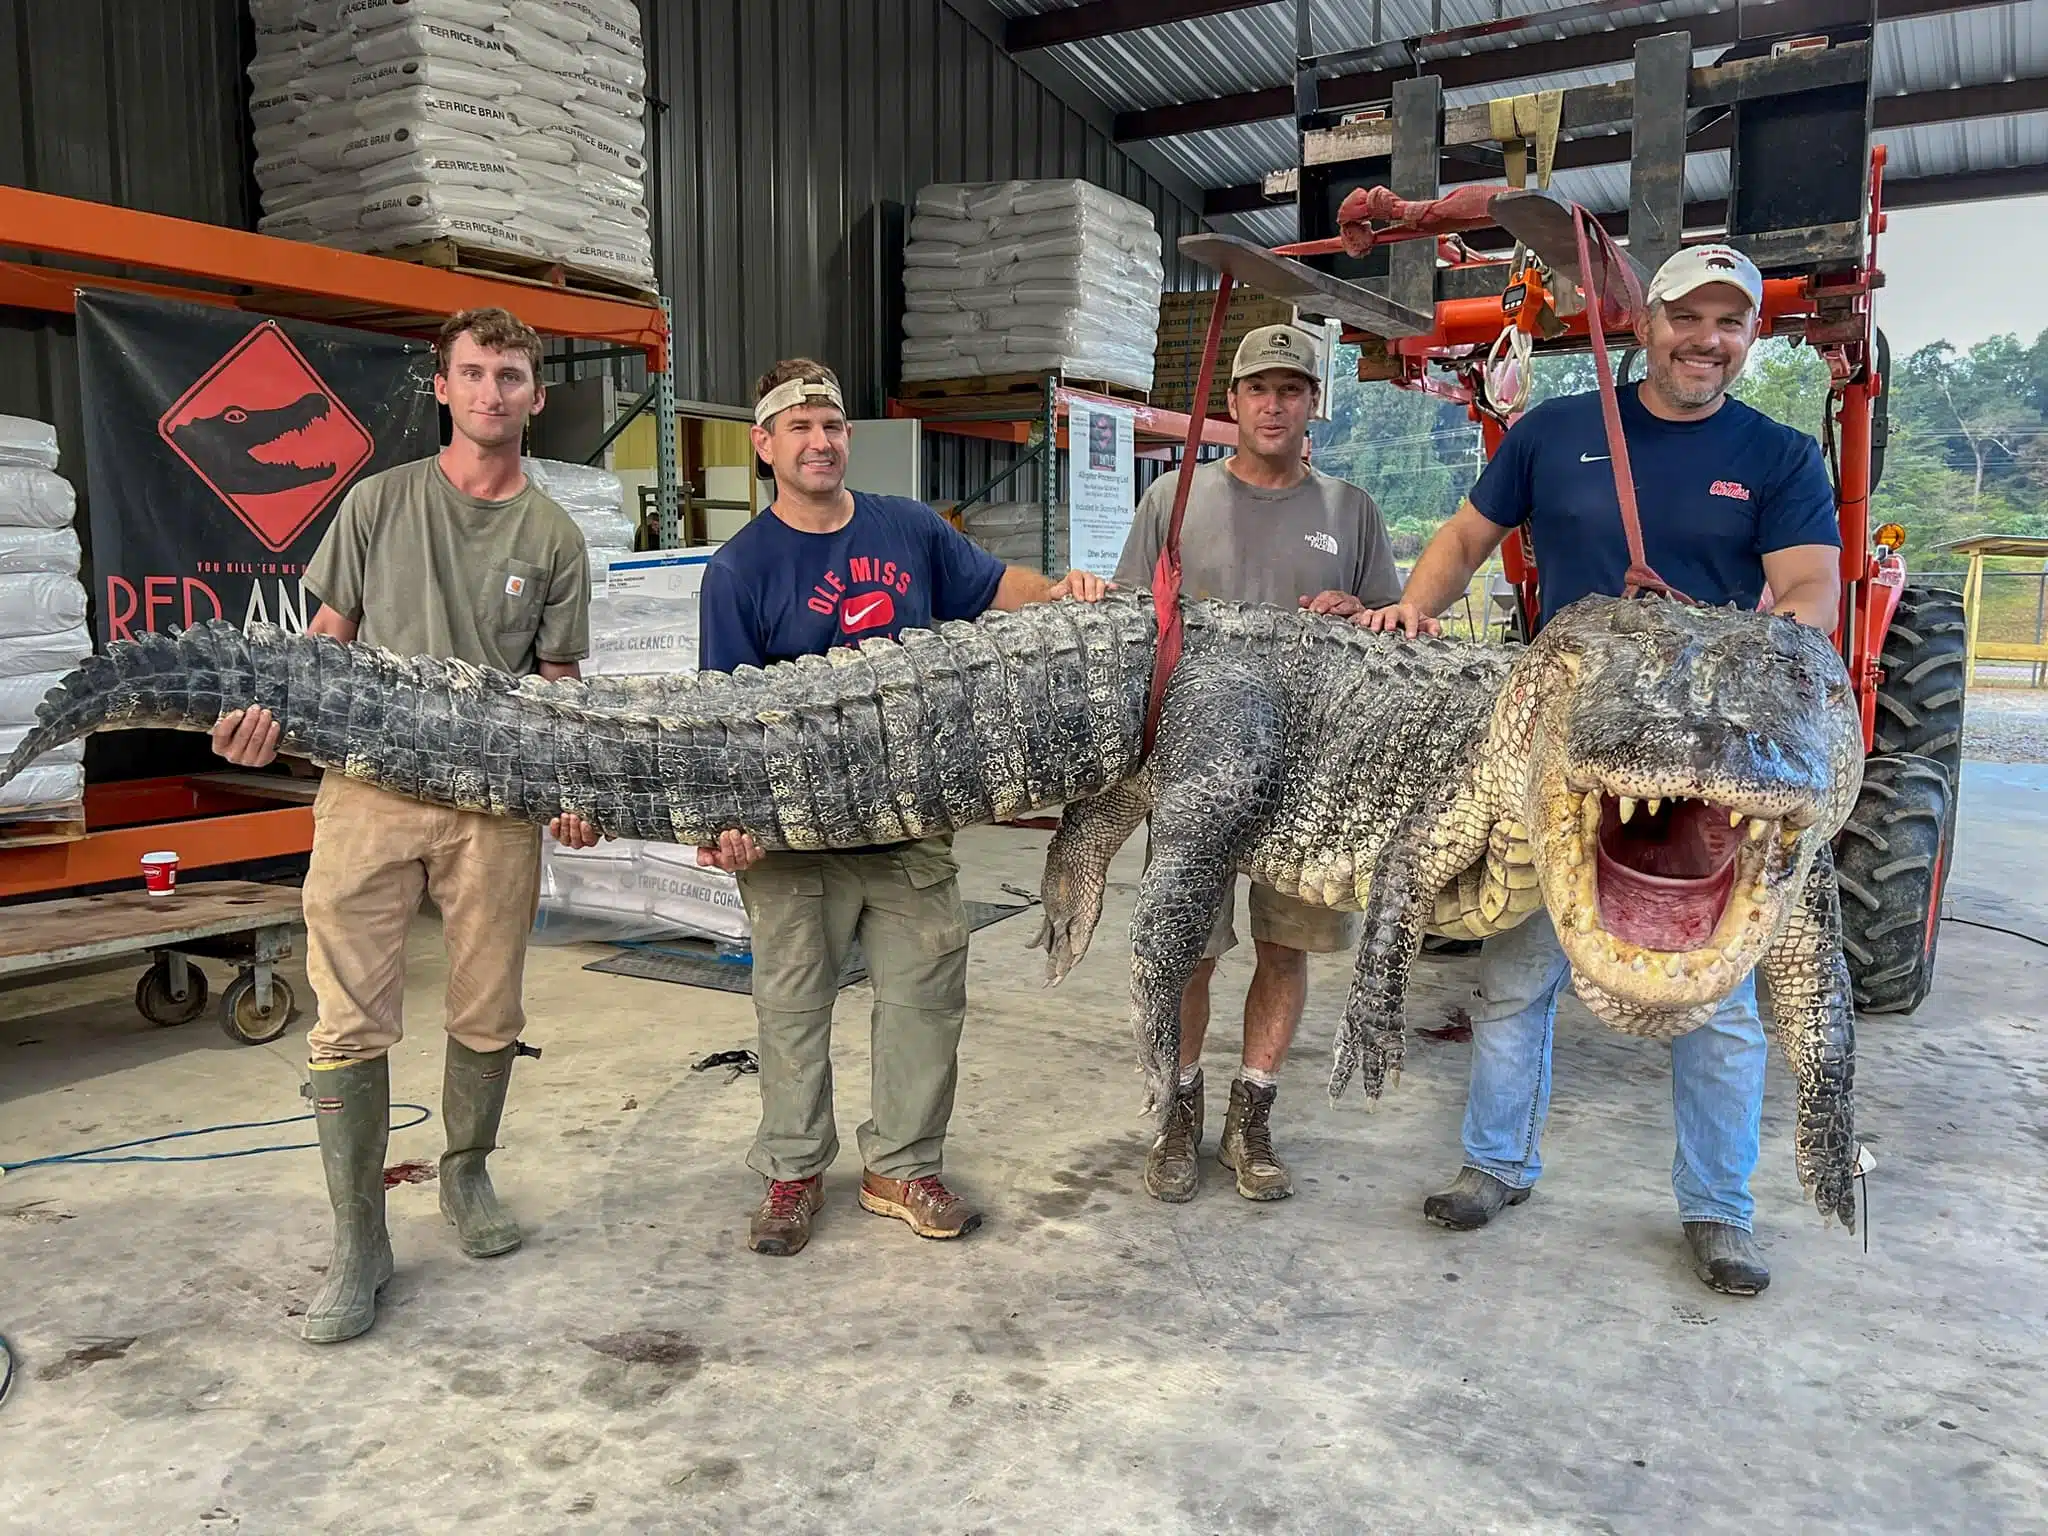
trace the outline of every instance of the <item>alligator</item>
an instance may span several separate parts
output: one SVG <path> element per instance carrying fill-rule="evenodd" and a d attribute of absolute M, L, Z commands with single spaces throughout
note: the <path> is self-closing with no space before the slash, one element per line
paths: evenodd
<path fill-rule="evenodd" d="M 332 477 L 337 466 L 332 462 L 310 465 L 256 457 L 256 450 L 271 447 L 281 439 L 327 418 L 333 402 L 320 391 L 308 391 L 294 402 L 269 410 L 230 405 L 210 415 L 180 423 L 168 429 L 169 438 L 223 496 L 272 494 L 318 484 Z"/>
<path fill-rule="evenodd" d="M 737 672 L 546 681 L 272 629 L 215 623 L 112 645 L 52 689 L 0 782 L 52 747 L 105 726 L 209 729 L 224 712 L 261 705 L 281 721 L 281 750 L 418 800 L 542 823 L 572 811 L 614 836 L 702 845 L 742 828 L 765 849 L 861 848 L 1062 808 L 1047 854 L 1038 935 L 1054 985 L 1085 955 L 1101 915 L 1110 858 L 1148 816 L 1152 848 L 1131 921 L 1133 1023 L 1151 1113 L 1164 1113 L 1178 1058 L 1179 1001 L 1233 870 L 1308 901 L 1364 913 L 1355 975 L 1331 1064 L 1333 1098 L 1355 1078 L 1370 1100 L 1399 1077 L 1406 978 L 1425 935 L 1486 937 L 1547 909 L 1587 1007 L 1618 1032 L 1666 1040 L 1698 1025 L 1752 969 L 1768 984 L 1778 1039 L 1796 1080 L 1795 1164 L 1822 1215 L 1854 1225 L 1853 1023 L 1830 844 L 1861 787 L 1862 742 L 1846 669 L 1824 635 L 1785 618 L 1648 599 L 1585 598 L 1558 613 L 1526 648 L 1377 634 L 1306 612 L 1207 600 L 1183 603 L 1185 642 L 1149 753 L 1143 747 L 1157 623 L 1148 593 L 1043 604 Z"/>

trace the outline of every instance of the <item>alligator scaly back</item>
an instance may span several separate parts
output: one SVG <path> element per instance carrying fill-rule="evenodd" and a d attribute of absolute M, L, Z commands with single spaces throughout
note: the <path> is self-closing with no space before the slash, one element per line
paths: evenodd
<path fill-rule="evenodd" d="M 97 729 L 153 727 L 205 731 L 235 709 L 265 707 L 281 724 L 280 750 L 416 800 L 540 823 L 571 810 L 616 837 L 706 844 L 727 828 L 748 830 L 765 849 L 858 847 L 958 830 L 1095 794 L 1136 771 L 1154 628 L 1149 606 L 1136 593 L 1096 605 L 1049 603 L 768 667 L 681 677 L 547 682 L 446 660 L 400 657 L 371 646 L 219 622 L 118 643 L 82 664 L 44 699 L 36 725 L 0 772 L 2 784 L 43 752 Z"/>

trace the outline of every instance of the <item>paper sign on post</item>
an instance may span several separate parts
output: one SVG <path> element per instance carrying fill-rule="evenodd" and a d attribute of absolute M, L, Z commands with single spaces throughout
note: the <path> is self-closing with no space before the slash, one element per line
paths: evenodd
<path fill-rule="evenodd" d="M 1067 502 L 1069 510 L 1070 569 L 1087 571 L 1107 579 L 1113 576 L 1134 518 L 1135 416 L 1131 410 L 1091 402 L 1070 404 Z"/>

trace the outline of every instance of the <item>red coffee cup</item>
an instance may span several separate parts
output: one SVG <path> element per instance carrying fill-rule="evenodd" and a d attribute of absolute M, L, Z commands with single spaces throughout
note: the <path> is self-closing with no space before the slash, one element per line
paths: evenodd
<path fill-rule="evenodd" d="M 152 897 L 167 896 L 175 893 L 179 856 L 174 850 L 146 853 L 141 860 L 146 893 Z"/>

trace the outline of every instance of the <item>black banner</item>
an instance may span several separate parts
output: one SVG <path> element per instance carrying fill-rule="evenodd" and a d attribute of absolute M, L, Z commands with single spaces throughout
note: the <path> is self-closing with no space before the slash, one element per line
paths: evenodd
<path fill-rule="evenodd" d="M 350 485 L 366 475 L 435 453 L 439 437 L 431 345 L 303 321 L 266 319 L 243 311 L 116 292 L 85 292 L 77 300 L 77 338 L 85 437 L 95 624 L 99 643 L 220 618 L 241 626 L 266 621 L 299 631 L 315 605 L 303 590 L 302 575 Z"/>

